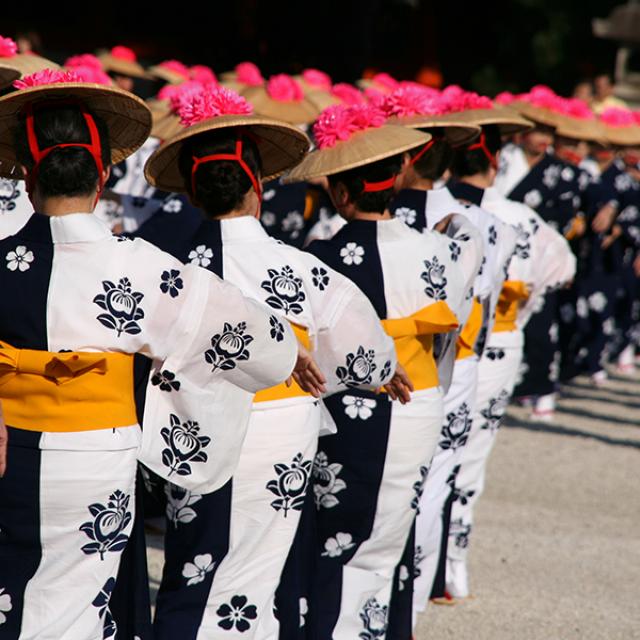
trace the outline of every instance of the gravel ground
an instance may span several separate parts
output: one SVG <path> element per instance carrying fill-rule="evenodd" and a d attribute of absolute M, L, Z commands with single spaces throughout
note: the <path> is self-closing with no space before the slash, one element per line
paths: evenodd
<path fill-rule="evenodd" d="M 525 410 L 511 406 L 499 435 L 489 465 L 486 491 L 478 504 L 470 557 L 470 570 L 473 598 L 455 606 L 429 606 L 418 622 L 415 640 L 611 640 L 640 638 L 640 376 L 633 379 L 614 377 L 602 388 L 596 388 L 583 378 L 564 389 L 555 420 L 552 424 L 528 423 Z M 156 590 L 161 570 L 161 543 L 158 537 L 148 539 L 152 590 Z"/>

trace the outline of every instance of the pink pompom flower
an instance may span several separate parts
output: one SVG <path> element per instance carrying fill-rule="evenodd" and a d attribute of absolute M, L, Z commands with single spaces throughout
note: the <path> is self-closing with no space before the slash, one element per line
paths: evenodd
<path fill-rule="evenodd" d="M 187 81 L 190 77 L 189 69 L 184 64 L 179 61 L 175 60 L 167 60 L 160 63 L 158 67 L 166 69 L 179 75 Z"/>
<path fill-rule="evenodd" d="M 87 53 L 73 56 L 70 57 L 65 61 L 64 66 L 68 68 L 84 67 L 88 67 L 99 70 L 103 69 L 102 63 L 95 55 Z"/>
<path fill-rule="evenodd" d="M 89 83 L 100 84 L 109 86 L 113 84 L 111 78 L 101 69 L 96 69 L 95 67 L 85 66 L 73 66 L 73 71 L 78 77 L 80 81 Z"/>
<path fill-rule="evenodd" d="M 252 106 L 247 100 L 235 92 L 227 88 L 218 86 L 206 88 L 202 91 L 182 100 L 178 108 L 181 124 L 189 126 L 210 118 L 226 115 L 250 115 L 252 111 Z"/>
<path fill-rule="evenodd" d="M 446 103 L 436 91 L 430 89 L 417 86 L 405 86 L 397 89 L 385 97 L 382 107 L 387 116 L 394 116 L 402 118 L 418 115 L 441 115 L 447 111 Z"/>
<path fill-rule="evenodd" d="M 609 107 L 600 114 L 600 121 L 608 126 L 620 128 L 634 126 L 636 122 L 632 111 L 628 109 L 617 107 Z"/>
<path fill-rule="evenodd" d="M 373 82 L 378 85 L 390 92 L 396 89 L 400 86 L 400 83 L 389 74 L 385 72 L 381 72 L 374 75 L 372 79 Z"/>
<path fill-rule="evenodd" d="M 14 57 L 17 53 L 17 46 L 16 42 L 12 39 L 7 37 L 0 37 L 0 57 Z"/>
<path fill-rule="evenodd" d="M 235 66 L 236 78 L 239 83 L 249 86 L 260 86 L 264 83 L 264 79 L 258 67 L 253 62 L 244 61 Z"/>
<path fill-rule="evenodd" d="M 19 80 L 14 81 L 13 86 L 18 89 L 25 89 L 38 86 L 55 84 L 73 82 L 82 82 L 81 78 L 73 71 L 65 71 L 49 69 L 45 69 L 23 77 Z"/>
<path fill-rule="evenodd" d="M 302 77 L 309 86 L 319 90 L 330 91 L 332 86 L 332 81 L 329 75 L 320 70 L 311 68 L 309 69 L 305 69 L 302 73 Z"/>
<path fill-rule="evenodd" d="M 191 80 L 198 82 L 204 85 L 217 85 L 218 81 L 214 71 L 209 67 L 205 65 L 194 65 L 189 68 L 189 72 Z"/>
<path fill-rule="evenodd" d="M 382 111 L 370 105 L 362 104 L 358 105 L 334 105 L 324 110 L 320 115 L 313 127 L 313 131 L 316 142 L 320 149 L 331 148 L 341 141 L 348 140 L 355 132 L 382 126 L 386 118 Z"/>
<path fill-rule="evenodd" d="M 592 120 L 596 117 L 588 104 L 583 100 L 576 98 L 565 98 L 563 101 L 564 113 L 569 116 L 577 119 L 586 120 Z"/>
<path fill-rule="evenodd" d="M 111 55 L 116 58 L 126 61 L 131 62 L 137 62 L 137 57 L 134 51 L 130 48 L 122 45 L 118 45 L 111 49 Z"/>
<path fill-rule="evenodd" d="M 507 91 L 503 91 L 496 95 L 494 99 L 495 103 L 502 105 L 508 105 L 513 103 L 517 99 L 515 94 Z"/>
<path fill-rule="evenodd" d="M 266 89 L 269 96 L 276 101 L 284 102 L 301 101 L 304 96 L 303 90 L 298 82 L 292 77 L 286 74 L 277 74 L 270 77 L 267 83 Z"/>
<path fill-rule="evenodd" d="M 338 83 L 332 86 L 331 94 L 346 104 L 350 105 L 357 104 L 362 104 L 366 103 L 366 99 L 363 93 L 356 87 L 348 83 Z"/>

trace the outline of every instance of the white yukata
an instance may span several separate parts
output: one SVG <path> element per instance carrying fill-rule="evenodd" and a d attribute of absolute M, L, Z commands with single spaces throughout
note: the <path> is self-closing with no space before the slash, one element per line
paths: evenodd
<path fill-rule="evenodd" d="M 453 192 L 464 200 L 477 204 L 518 230 L 519 237 L 503 288 L 503 294 L 497 308 L 495 324 L 479 362 L 477 398 L 470 431 L 455 470 L 450 479 L 454 500 L 452 504 L 446 567 L 446 590 L 453 597 L 465 597 L 469 595 L 467 569 L 468 544 L 473 522 L 473 509 L 484 488 L 486 464 L 494 443 L 500 424 L 516 383 L 524 346 L 523 330 L 535 304 L 543 300 L 544 293 L 571 280 L 575 271 L 575 259 L 564 237 L 544 222 L 538 214 L 524 204 L 507 199 L 492 187 L 483 190 L 464 183 L 459 183 Z"/>
<path fill-rule="evenodd" d="M 0 241 L 0 279 L 4 309 L 0 315 L 0 393 L 10 434 L 8 473 L 0 481 L 0 586 L 3 602 L 0 636 L 9 640 L 64 640 L 133 637 L 133 630 L 121 627 L 109 599 L 121 586 L 116 579 L 123 549 L 127 546 L 135 515 L 135 481 L 137 460 L 191 492 L 211 492 L 226 483 L 236 468 L 255 392 L 283 381 L 292 371 L 298 354 L 294 333 L 286 326 L 279 341 L 272 336 L 273 314 L 212 274 L 180 262 L 146 242 L 117 238 L 92 214 L 80 213 L 51 218 L 35 213 L 18 233 Z M 149 386 L 143 433 L 136 421 L 133 393 L 132 355 L 139 352 L 153 358 L 156 376 L 170 383 Z M 130 585 L 123 585 L 123 593 L 132 596 Z M 167 274 L 174 274 L 168 287 Z"/>
<path fill-rule="evenodd" d="M 326 402 L 338 427 L 338 434 L 321 438 L 314 468 L 314 489 L 318 511 L 319 541 L 323 548 L 315 576 L 315 638 L 341 640 L 408 637 L 411 631 L 411 600 L 400 597 L 404 587 L 410 593 L 409 570 L 400 571 L 397 585 L 393 576 L 409 538 L 425 479 L 438 439 L 443 417 L 442 392 L 431 347 L 434 334 L 445 333 L 454 326 L 434 316 L 432 327 L 404 326 L 411 317 L 445 307 L 457 317 L 464 307 L 481 259 L 481 240 L 475 228 L 463 216 L 455 216 L 448 229 L 452 237 L 436 233 L 419 234 L 397 219 L 349 222 L 330 240 L 311 243 L 308 250 L 353 280 L 372 302 L 385 328 L 395 336 L 399 359 L 416 386 L 408 405 L 350 389 Z M 345 373 L 345 383 L 350 387 L 363 375 L 369 375 L 371 370 L 361 364 Z"/>
<path fill-rule="evenodd" d="M 433 585 L 438 573 L 443 527 L 446 526 L 444 508 L 451 491 L 449 479 L 468 440 L 475 403 L 478 375 L 478 354 L 482 352 L 491 325 L 501 286 L 516 243 L 516 232 L 490 213 L 474 205 L 463 204 L 454 197 L 446 186 L 427 191 L 410 189 L 400 192 L 394 203 L 395 214 L 411 226 L 420 230 L 432 229 L 442 218 L 451 213 L 457 213 L 468 219 L 478 231 L 482 239 L 483 252 L 482 263 L 473 285 L 473 297 L 467 301 L 469 318 L 457 342 L 446 356 L 447 360 L 440 365 L 441 370 L 449 370 L 449 382 L 444 399 L 444 419 L 438 444 L 420 501 L 419 512 L 416 519 L 415 556 L 414 611 L 423 611 L 431 595 L 439 595 L 439 585 Z"/>
<path fill-rule="evenodd" d="M 291 625 L 291 610 L 296 631 L 307 612 L 309 594 L 306 590 L 289 599 L 282 597 L 274 614 L 274 596 L 298 526 L 322 426 L 325 433 L 335 431 L 335 425 L 321 403 L 306 393 L 281 387 L 257 394 L 237 470 L 228 486 L 212 495 L 189 495 L 169 485 L 167 510 L 166 565 L 157 603 L 155 630 L 157 640 L 172 639 L 275 638 Z M 283 324 L 292 323 L 303 340 L 308 340 L 315 360 L 327 378 L 328 395 L 342 389 L 338 373 L 360 350 L 371 356 L 371 366 L 380 373 L 360 385 L 371 391 L 389 380 L 396 368 L 395 346 L 383 330 L 371 303 L 352 282 L 311 255 L 271 238 L 256 218 L 249 216 L 212 220 L 192 217 L 184 198 L 169 197 L 162 210 L 138 230 L 137 234 L 178 257 L 218 274 L 248 295 L 269 306 L 277 318 L 272 329 L 277 338 Z M 202 580 L 194 581 L 192 566 L 207 565 Z M 171 202 L 181 202 L 181 215 L 175 215 Z M 302 549 L 303 554 L 313 554 L 313 548 Z"/>

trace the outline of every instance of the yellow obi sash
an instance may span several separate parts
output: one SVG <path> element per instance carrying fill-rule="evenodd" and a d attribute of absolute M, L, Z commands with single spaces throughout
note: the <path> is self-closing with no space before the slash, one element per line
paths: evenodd
<path fill-rule="evenodd" d="M 447 332 L 458 327 L 458 320 L 446 302 L 438 301 L 421 309 L 412 315 L 397 319 L 387 319 L 380 321 L 386 333 L 394 339 L 398 360 L 404 368 L 412 382 L 416 391 L 436 387 L 439 383 L 437 367 L 433 354 L 433 334 Z"/>
<path fill-rule="evenodd" d="M 290 388 L 284 382 L 278 385 L 257 392 L 254 397 L 254 402 L 263 402 L 276 400 L 280 400 L 297 397 L 310 396 L 307 392 L 303 391 L 301 387 L 293 379 Z M 290 322 L 291 327 L 299 341 L 309 350 L 311 345 L 308 329 Z"/>
<path fill-rule="evenodd" d="M 483 307 L 481 302 L 476 298 L 474 298 L 471 312 L 468 319 L 458 337 L 456 344 L 456 360 L 460 360 L 474 355 L 474 346 L 477 338 L 482 326 L 483 320 Z"/>
<path fill-rule="evenodd" d="M 502 332 L 512 331 L 516 329 L 517 312 L 521 301 L 526 300 L 529 296 L 529 292 L 525 283 L 521 281 L 512 281 L 506 280 L 503 285 L 499 298 L 496 310 L 496 316 L 493 330 L 495 333 Z"/>
<path fill-rule="evenodd" d="M 133 354 L 98 352 L 65 352 L 57 353 L 41 350 L 17 349 L 0 340 L 0 395 L 7 424 L 20 429 L 42 432 L 75 432 L 131 426 L 137 423 L 133 389 Z"/>

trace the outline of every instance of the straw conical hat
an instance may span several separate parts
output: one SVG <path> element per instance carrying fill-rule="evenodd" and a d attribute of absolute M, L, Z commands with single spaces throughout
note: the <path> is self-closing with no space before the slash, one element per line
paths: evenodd
<path fill-rule="evenodd" d="M 135 60 L 130 60 L 115 56 L 110 51 L 101 53 L 98 56 L 103 66 L 104 71 L 132 77 L 142 78 L 146 79 L 148 76 L 142 66 Z"/>
<path fill-rule="evenodd" d="M 479 134 L 481 130 L 479 126 L 470 122 L 459 113 L 451 113 L 443 115 L 417 115 L 400 118 L 395 116 L 389 118 L 387 123 L 401 125 L 409 128 L 418 129 L 443 129 L 443 133 L 447 141 L 453 146 L 458 146 L 466 144 L 475 139 Z"/>
<path fill-rule="evenodd" d="M 56 70 L 60 68 L 57 64 L 43 57 L 33 54 L 15 54 L 17 55 L 6 57 L 0 57 L 0 88 L 3 88 L 25 75 L 29 75 L 45 69 L 52 69 Z"/>
<path fill-rule="evenodd" d="M 481 126 L 496 125 L 503 136 L 509 136 L 533 128 L 534 124 L 530 121 L 520 115 L 515 110 L 504 107 L 494 106 L 493 108 L 471 109 L 462 111 L 457 114 L 461 121 L 466 121 L 471 124 Z"/>
<path fill-rule="evenodd" d="M 559 114 L 555 135 L 573 139 L 606 144 L 606 136 L 604 126 L 595 118 L 591 119 L 577 118 Z"/>
<path fill-rule="evenodd" d="M 321 108 L 305 97 L 299 100 L 282 101 L 273 99 L 268 93 L 265 87 L 262 86 L 258 87 L 247 87 L 242 89 L 241 93 L 253 106 L 255 113 L 270 118 L 297 125 L 308 124 L 314 121 L 321 112 Z"/>

